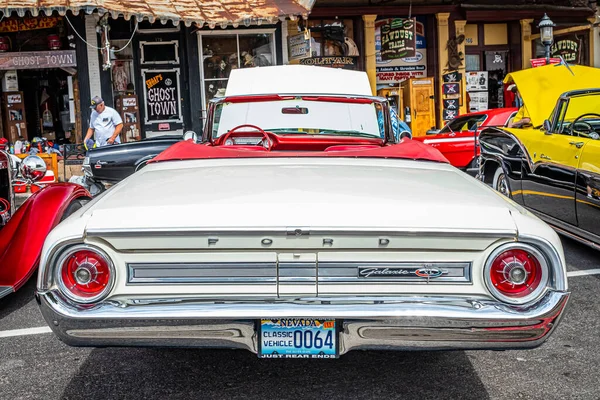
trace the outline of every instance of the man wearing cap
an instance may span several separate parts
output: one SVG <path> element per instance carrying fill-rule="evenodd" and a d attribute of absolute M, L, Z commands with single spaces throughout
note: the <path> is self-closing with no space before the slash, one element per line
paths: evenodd
<path fill-rule="evenodd" d="M 120 136 L 123 126 L 123 122 L 121 117 L 118 112 L 114 109 L 105 105 L 103 99 L 97 95 L 91 102 L 91 108 L 93 109 L 90 120 L 90 124 L 84 142 L 84 143 L 89 150 L 88 140 L 94 135 L 94 147 L 100 147 L 116 143 L 120 143 Z"/>

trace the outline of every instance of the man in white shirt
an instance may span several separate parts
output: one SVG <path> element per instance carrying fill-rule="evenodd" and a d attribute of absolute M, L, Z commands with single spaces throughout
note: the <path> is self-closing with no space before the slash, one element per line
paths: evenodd
<path fill-rule="evenodd" d="M 94 141 L 95 147 L 100 147 L 116 143 L 120 143 L 120 136 L 123 126 L 123 122 L 121 117 L 117 111 L 110 107 L 106 106 L 102 98 L 96 95 L 91 102 L 91 108 L 93 109 L 90 120 L 90 125 L 83 143 L 89 148 L 87 144 L 91 137 L 94 136 Z"/>

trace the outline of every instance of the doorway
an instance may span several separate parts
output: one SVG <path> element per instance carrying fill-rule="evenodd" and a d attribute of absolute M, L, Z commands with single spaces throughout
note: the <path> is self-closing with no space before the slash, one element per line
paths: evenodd
<path fill-rule="evenodd" d="M 60 143 L 68 143 L 72 131 L 74 127 L 70 120 L 68 83 L 70 74 L 61 69 L 34 69 L 30 70 L 18 70 L 19 87 L 23 95 L 28 140 L 30 141 L 35 137 L 42 137 Z"/>

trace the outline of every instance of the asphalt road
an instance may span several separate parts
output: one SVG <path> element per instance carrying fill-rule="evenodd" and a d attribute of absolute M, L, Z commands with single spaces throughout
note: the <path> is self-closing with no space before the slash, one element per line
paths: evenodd
<path fill-rule="evenodd" d="M 569 278 L 572 297 L 565 317 L 549 341 L 538 349 L 526 351 L 432 352 L 351 352 L 337 360 L 259 360 L 250 352 L 222 350 L 142 349 L 85 349 L 68 347 L 57 340 L 53 334 L 47 333 L 2 337 L 3 332 L 19 329 L 47 327 L 33 298 L 34 280 L 30 281 L 21 291 L 0 301 L 0 399 L 242 399 L 425 399 L 429 398 L 486 399 L 563 399 L 567 398 L 600 399 L 600 275 L 583 275 Z M 600 269 L 600 253 L 566 239 L 564 243 L 569 271 Z"/>

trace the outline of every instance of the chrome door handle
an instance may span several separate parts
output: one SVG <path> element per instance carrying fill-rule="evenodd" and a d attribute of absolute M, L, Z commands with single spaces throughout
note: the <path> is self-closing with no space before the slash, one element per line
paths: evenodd
<path fill-rule="evenodd" d="M 584 142 L 576 142 L 572 141 L 568 143 L 571 145 L 573 145 L 577 147 L 578 148 L 582 148 L 584 144 Z"/>
<path fill-rule="evenodd" d="M 551 160 L 551 158 L 543 154 L 541 154 L 540 157 L 541 159 L 550 160 Z"/>

